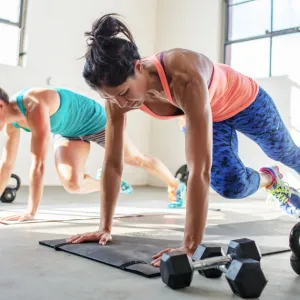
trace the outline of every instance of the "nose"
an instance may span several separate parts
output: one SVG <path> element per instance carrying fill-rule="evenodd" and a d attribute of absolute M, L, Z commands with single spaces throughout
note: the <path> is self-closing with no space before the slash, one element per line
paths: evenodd
<path fill-rule="evenodd" d="M 128 102 L 124 97 L 118 96 L 116 98 L 117 104 L 118 102 L 119 107 L 124 108 L 127 104 Z"/>

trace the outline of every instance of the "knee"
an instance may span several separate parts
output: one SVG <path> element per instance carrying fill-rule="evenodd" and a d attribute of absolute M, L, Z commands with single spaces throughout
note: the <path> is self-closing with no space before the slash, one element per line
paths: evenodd
<path fill-rule="evenodd" d="M 227 199 L 242 199 L 247 197 L 254 193 L 258 190 L 259 184 L 259 175 L 254 173 L 248 177 L 247 174 L 236 174 L 228 173 L 227 175 L 225 174 L 220 178 L 216 178 L 212 176 L 211 185 L 212 187 L 218 194 Z"/>
<path fill-rule="evenodd" d="M 80 191 L 80 181 L 76 178 L 72 178 L 64 183 L 64 187 L 66 191 L 72 194 L 78 194 Z"/>
<path fill-rule="evenodd" d="M 246 197 L 245 194 L 246 188 L 241 186 L 241 184 L 238 189 L 237 186 L 239 184 L 234 184 L 226 182 L 222 182 L 217 185 L 213 185 L 212 183 L 212 188 L 221 196 L 224 198 L 229 199 L 241 199 L 245 197 Z"/>
<path fill-rule="evenodd" d="M 227 183 L 220 186 L 213 186 L 212 184 L 212 187 L 218 194 L 224 198 L 229 199 L 241 199 L 245 197 L 244 195 L 245 195 L 244 189 L 236 190 L 238 189 L 233 189 L 231 185 Z"/>

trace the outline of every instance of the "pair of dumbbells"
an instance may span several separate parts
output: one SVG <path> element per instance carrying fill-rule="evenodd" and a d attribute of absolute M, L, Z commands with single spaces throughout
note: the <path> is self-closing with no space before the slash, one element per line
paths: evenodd
<path fill-rule="evenodd" d="M 183 252 L 176 251 L 163 254 L 161 259 L 160 270 L 162 281 L 168 286 L 173 289 L 178 289 L 190 286 L 193 276 L 193 272 L 197 270 L 199 273 L 207 278 L 219 278 L 224 273 L 233 293 L 243 298 L 258 298 L 263 291 L 267 283 L 267 280 L 260 266 L 261 255 L 257 246 L 253 240 L 244 238 L 231 241 L 227 251 L 227 255 L 225 255 L 221 247 L 213 246 L 199 245 L 194 254 L 192 259 Z"/>

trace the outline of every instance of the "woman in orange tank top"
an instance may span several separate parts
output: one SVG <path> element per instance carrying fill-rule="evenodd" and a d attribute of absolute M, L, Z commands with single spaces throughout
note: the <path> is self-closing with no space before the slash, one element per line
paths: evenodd
<path fill-rule="evenodd" d="M 184 129 L 186 138 L 186 157 L 189 173 L 184 237 L 181 249 L 191 256 L 202 240 L 207 217 L 209 185 L 223 197 L 239 199 L 250 196 L 260 188 L 265 188 L 287 213 L 299 218 L 300 200 L 299 193 L 283 182 L 278 167 L 262 168 L 258 171 L 244 166 L 238 155 L 238 147 L 236 131 L 240 131 L 257 143 L 269 157 L 286 165 L 300 173 L 300 152 L 283 123 L 274 103 L 270 97 L 254 80 L 237 72 L 228 66 L 214 63 L 204 55 L 183 49 L 174 49 L 142 60 L 129 29 L 113 14 L 104 16 L 93 24 L 92 30 L 88 34 L 88 47 L 83 75 L 87 83 L 106 100 L 107 121 L 106 138 L 106 149 L 102 176 L 100 229 L 93 233 L 78 235 L 69 239 L 69 242 L 81 242 L 87 240 L 97 240 L 100 244 L 104 244 L 111 239 L 112 219 L 119 192 L 122 170 L 123 136 L 126 112 L 139 109 L 156 118 L 165 119 L 180 117 L 185 119 Z M 171 249 L 167 249 L 154 256 L 153 265 L 158 266 L 163 252 Z"/>

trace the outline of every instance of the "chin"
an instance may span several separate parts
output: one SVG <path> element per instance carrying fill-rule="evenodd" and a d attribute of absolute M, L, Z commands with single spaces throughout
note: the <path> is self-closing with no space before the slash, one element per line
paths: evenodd
<path fill-rule="evenodd" d="M 138 102 L 134 108 L 137 109 L 139 109 L 143 104 L 143 102 Z"/>

